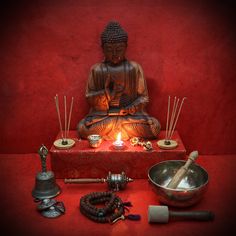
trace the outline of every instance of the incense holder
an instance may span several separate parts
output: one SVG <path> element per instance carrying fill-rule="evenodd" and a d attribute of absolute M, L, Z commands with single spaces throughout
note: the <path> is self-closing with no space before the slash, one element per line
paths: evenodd
<path fill-rule="evenodd" d="M 161 141 L 160 139 L 157 143 L 158 147 L 162 149 L 168 150 L 175 149 L 178 145 L 177 141 L 173 140 L 168 140 L 162 139 Z"/>
<path fill-rule="evenodd" d="M 63 139 L 65 140 L 61 139 L 56 139 L 58 140 L 54 141 L 54 146 L 58 149 L 68 149 L 72 148 L 75 144 L 75 141 L 72 139 Z"/>

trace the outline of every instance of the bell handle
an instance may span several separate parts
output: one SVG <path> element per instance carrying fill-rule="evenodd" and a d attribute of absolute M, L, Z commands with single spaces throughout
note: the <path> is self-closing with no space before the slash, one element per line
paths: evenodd
<path fill-rule="evenodd" d="M 48 149 L 42 144 L 43 145 L 39 148 L 38 153 L 40 155 L 42 168 L 42 172 L 47 172 L 46 165 L 46 157 L 48 153 Z"/>

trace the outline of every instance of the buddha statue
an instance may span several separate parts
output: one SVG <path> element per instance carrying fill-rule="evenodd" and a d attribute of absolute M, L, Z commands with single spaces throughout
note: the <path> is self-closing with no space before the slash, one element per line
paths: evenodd
<path fill-rule="evenodd" d="M 91 108 L 89 113 L 84 119 L 80 121 L 77 127 L 79 136 L 85 139 L 91 134 L 99 134 L 106 140 L 114 140 L 120 131 L 123 140 L 127 140 L 133 137 L 140 137 L 146 139 L 156 139 L 160 131 L 160 124 L 158 120 L 148 115 L 145 110 L 146 105 L 149 101 L 147 87 L 142 68 L 138 63 L 126 59 L 125 55 L 127 47 L 128 35 L 117 22 L 109 22 L 105 28 L 101 35 L 101 44 L 105 58 L 103 62 L 96 64 L 91 68 L 87 84 L 86 93 L 86 98 Z"/>

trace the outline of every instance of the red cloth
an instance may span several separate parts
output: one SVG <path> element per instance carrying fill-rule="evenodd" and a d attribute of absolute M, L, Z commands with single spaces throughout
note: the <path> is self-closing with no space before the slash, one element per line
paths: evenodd
<path fill-rule="evenodd" d="M 0 153 L 21 153 L 36 152 L 39 144 L 43 143 L 47 146 L 51 145 L 59 130 L 59 126 L 54 101 L 55 94 L 59 94 L 62 109 L 62 96 L 67 95 L 68 99 L 74 96 L 74 105 L 71 123 L 71 129 L 75 129 L 78 122 L 87 114 L 89 109 L 85 97 L 85 89 L 90 67 L 94 64 L 103 60 L 102 50 L 100 43 L 100 34 L 108 22 L 113 19 L 119 21 L 123 28 L 127 31 L 129 36 L 127 58 L 138 62 L 143 68 L 147 83 L 150 100 L 147 108 L 150 115 L 159 119 L 163 129 L 165 127 L 168 95 L 188 98 L 183 107 L 177 126 L 188 153 L 195 149 L 204 154 L 229 154 L 236 153 L 235 141 L 236 137 L 236 111 L 235 107 L 236 101 L 236 75 L 235 64 L 236 60 L 235 43 L 235 9 L 232 1 L 205 1 L 171 0 L 167 1 L 147 0 L 130 1 L 126 0 L 113 1 L 101 0 L 82 0 L 18 1 L 10 0 L 7 7 L 3 8 L 0 15 L 1 29 L 0 47 L 1 57 L 0 68 L 1 72 L 0 101 L 1 142 Z"/>
<path fill-rule="evenodd" d="M 0 197 L 1 216 L 0 223 L 6 235 L 46 235 L 50 236 L 71 235 L 95 235 L 99 236 L 114 235 L 168 235 L 189 235 L 193 236 L 198 235 L 233 235 L 228 233 L 234 229 L 236 189 L 235 180 L 235 174 L 236 166 L 235 161 L 236 155 L 208 156 L 200 156 L 197 163 L 207 170 L 210 178 L 208 190 L 200 203 L 185 210 L 211 210 L 215 213 L 216 217 L 213 222 L 172 222 L 163 225 L 159 224 L 151 225 L 147 223 L 147 211 L 148 205 L 159 205 L 158 198 L 152 190 L 146 179 L 136 180 L 128 185 L 125 191 L 116 193 L 124 200 L 132 201 L 133 206 L 130 213 L 137 214 L 141 214 L 142 219 L 138 222 L 127 221 L 120 221 L 113 225 L 96 223 L 89 220 L 80 213 L 78 208 L 80 197 L 93 191 L 106 191 L 106 184 L 80 185 L 65 185 L 61 179 L 56 182 L 61 186 L 62 192 L 56 199 L 64 202 L 66 209 L 66 214 L 56 219 L 47 219 L 41 216 L 36 210 L 36 206 L 31 195 L 31 191 L 34 186 L 34 180 L 36 172 L 40 170 L 39 156 L 35 154 L 24 155 L 0 155 L 0 177 L 1 183 L 0 188 L 1 192 Z"/>
<path fill-rule="evenodd" d="M 167 150 L 160 149 L 157 144 L 157 140 L 151 140 L 153 149 L 154 150 L 148 151 L 143 150 L 143 147 L 137 146 L 132 146 L 128 140 L 124 142 L 125 146 L 123 150 L 114 150 L 112 146 L 112 141 L 103 141 L 99 148 L 90 148 L 87 140 L 78 140 L 76 131 L 70 131 L 68 136 L 75 141 L 75 145 L 72 148 L 63 150 L 58 149 L 52 146 L 50 150 L 51 154 L 51 160 L 52 168 L 57 178 L 86 178 L 90 177 L 98 178 L 105 177 L 110 170 L 114 173 L 120 173 L 124 171 L 126 175 L 132 178 L 146 178 L 148 169 L 153 165 L 160 161 L 176 159 L 179 160 L 184 160 L 186 156 L 186 151 L 182 141 L 177 131 L 174 132 L 172 139 L 176 141 L 178 145 L 175 149 Z M 158 140 L 165 138 L 165 131 L 161 131 Z M 61 138 L 60 133 L 57 138 Z"/>

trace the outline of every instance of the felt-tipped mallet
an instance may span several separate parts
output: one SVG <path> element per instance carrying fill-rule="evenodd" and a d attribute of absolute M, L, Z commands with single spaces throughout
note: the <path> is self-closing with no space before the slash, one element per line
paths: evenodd
<path fill-rule="evenodd" d="M 148 208 L 148 222 L 151 223 L 168 223 L 170 219 L 177 220 L 185 220 L 204 221 L 209 221 L 214 219 L 214 215 L 213 212 L 209 211 L 185 211 L 181 212 L 177 211 L 170 211 L 167 206 L 160 206 L 150 205 Z"/>
<path fill-rule="evenodd" d="M 181 167 L 174 176 L 170 182 L 167 186 L 167 188 L 169 188 L 176 189 L 183 178 L 188 170 L 190 165 L 195 161 L 198 156 L 198 151 L 194 151 L 190 153 L 187 161 L 184 166 Z"/>

